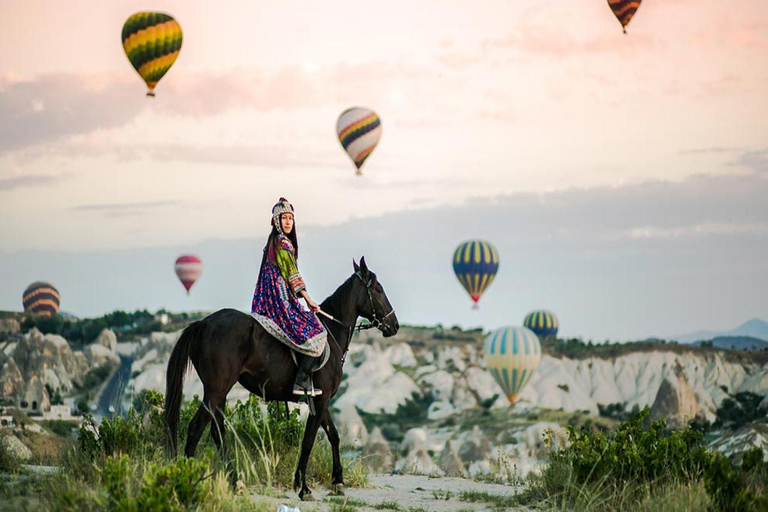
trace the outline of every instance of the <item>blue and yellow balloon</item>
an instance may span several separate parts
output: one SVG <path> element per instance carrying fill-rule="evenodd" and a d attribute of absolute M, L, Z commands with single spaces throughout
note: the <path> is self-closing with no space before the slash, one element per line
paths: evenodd
<path fill-rule="evenodd" d="M 487 241 L 479 240 L 470 240 L 462 243 L 456 248 L 453 257 L 453 269 L 461 285 L 465 288 L 474 304 L 472 308 L 477 309 L 479 300 L 493 280 L 498 270 L 499 264 L 499 255 L 495 247 Z"/>
<path fill-rule="evenodd" d="M 523 324 L 524 326 L 534 332 L 538 337 L 554 337 L 558 334 L 559 324 L 557 317 L 551 311 L 543 310 L 538 310 L 532 312 L 525 316 Z"/>
<path fill-rule="evenodd" d="M 525 385 L 529 382 L 541 359 L 541 347 L 538 337 L 530 330 L 524 327 L 504 327 L 489 333 L 484 343 L 483 356 L 487 366 L 492 375 L 502 389 L 510 403 L 514 404 Z"/>

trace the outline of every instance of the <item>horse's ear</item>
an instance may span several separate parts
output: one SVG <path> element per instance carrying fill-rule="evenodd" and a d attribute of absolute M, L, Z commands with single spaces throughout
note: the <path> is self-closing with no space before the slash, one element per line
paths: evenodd
<path fill-rule="evenodd" d="M 355 272 L 359 272 L 360 270 L 360 268 L 354 258 L 353 259 L 353 267 Z"/>
<path fill-rule="evenodd" d="M 367 265 L 365 261 L 365 257 L 363 255 L 361 258 L 360 267 L 364 275 L 367 275 L 369 271 L 367 267 Z"/>

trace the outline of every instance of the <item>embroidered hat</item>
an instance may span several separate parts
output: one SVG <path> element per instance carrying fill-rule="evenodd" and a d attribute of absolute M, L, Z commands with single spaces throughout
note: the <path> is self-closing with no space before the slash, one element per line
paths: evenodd
<path fill-rule="evenodd" d="M 280 197 L 279 201 L 274 205 L 272 209 L 272 213 L 273 223 L 279 232 L 282 233 L 282 227 L 280 222 L 280 218 L 281 214 L 285 213 L 289 213 L 293 214 L 294 210 L 293 206 L 284 197 Z"/>

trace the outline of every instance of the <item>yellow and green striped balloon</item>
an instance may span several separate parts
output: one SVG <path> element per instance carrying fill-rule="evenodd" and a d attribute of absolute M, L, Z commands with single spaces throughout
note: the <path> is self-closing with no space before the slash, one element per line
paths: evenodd
<path fill-rule="evenodd" d="M 559 328 L 559 323 L 557 317 L 551 311 L 543 310 L 538 310 L 532 312 L 525 316 L 523 324 L 524 326 L 534 332 L 538 337 L 552 337 L 556 336 Z"/>
<path fill-rule="evenodd" d="M 453 258 L 453 268 L 458 279 L 467 292 L 474 303 L 473 307 L 477 309 L 477 304 L 483 294 L 493 280 L 498 270 L 499 264 L 499 256 L 495 247 L 487 241 L 481 240 L 469 240 L 460 244 L 455 250 Z"/>
<path fill-rule="evenodd" d="M 529 381 L 540 362 L 542 354 L 540 342 L 536 335 L 530 330 L 524 327 L 504 327 L 488 333 L 483 348 L 483 357 L 490 372 L 502 389 L 509 400 L 510 404 L 514 404 L 522 390 Z"/>
<path fill-rule="evenodd" d="M 164 13 L 147 11 L 137 13 L 128 18 L 122 29 L 122 42 L 126 55 L 134 68 L 146 83 L 148 89 L 147 96 L 154 96 L 154 88 L 171 67 L 178 57 L 182 44 L 183 37 L 181 27 L 173 17 Z"/>

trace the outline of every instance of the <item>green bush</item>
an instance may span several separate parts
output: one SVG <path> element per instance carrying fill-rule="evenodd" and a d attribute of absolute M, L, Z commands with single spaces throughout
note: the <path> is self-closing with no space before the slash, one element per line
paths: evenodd
<path fill-rule="evenodd" d="M 149 389 L 144 389 L 133 398 L 132 406 L 136 412 L 141 415 L 155 408 L 164 408 L 164 395 L 157 390 Z"/>
<path fill-rule="evenodd" d="M 122 512 L 146 510 L 159 511 L 167 511 L 188 510 L 201 504 L 211 495 L 212 487 L 210 478 L 214 473 L 207 459 L 182 458 L 168 462 L 156 462 L 146 465 L 135 465 L 127 454 L 119 457 L 107 457 L 102 475 L 102 484 L 108 495 L 113 509 Z"/>
<path fill-rule="evenodd" d="M 676 431 L 664 436 L 665 420 L 653 421 L 647 429 L 642 426 L 649 414 L 647 408 L 621 425 L 610 437 L 604 433 L 585 430 L 578 432 L 571 426 L 567 427 L 571 444 L 568 448 L 555 453 L 552 457 L 553 463 L 564 463 L 573 467 L 576 479 L 580 482 L 587 483 L 601 481 L 609 475 L 611 479 L 621 482 L 642 480 L 649 481 L 664 476 L 680 476 L 701 474 L 712 459 L 712 453 L 704 446 L 702 434 L 688 429 Z"/>
<path fill-rule="evenodd" d="M 77 427 L 77 423 L 73 421 L 59 420 L 49 420 L 41 422 L 41 424 L 53 433 L 61 437 L 68 438 L 71 434 L 73 430 Z"/>
<path fill-rule="evenodd" d="M 237 402 L 232 411 L 227 411 L 226 416 L 228 425 L 241 440 L 249 440 L 256 448 L 269 444 L 274 444 L 277 449 L 286 448 L 298 445 L 303 435 L 303 426 L 299 418 L 299 408 L 294 409 L 286 416 L 285 411 L 279 411 L 280 402 L 272 402 L 267 405 L 267 411 L 266 416 L 262 411 L 260 399 L 254 395 L 250 395 L 246 402 Z"/>
<path fill-rule="evenodd" d="M 615 433 L 609 434 L 583 429 L 577 432 L 573 427 L 568 427 L 570 445 L 550 455 L 551 462 L 531 489 L 525 493 L 523 499 L 560 500 L 560 505 L 595 510 L 623 509 L 643 502 L 643 496 L 655 493 L 654 489 L 671 489 L 670 494 L 690 498 L 692 485 L 701 482 L 713 504 L 721 511 L 755 511 L 768 509 L 768 501 L 765 497 L 768 481 L 768 473 L 760 448 L 744 455 L 742 467 L 734 466 L 725 456 L 706 447 L 702 433 L 688 428 L 665 433 L 665 420 L 647 422 L 650 411 L 646 408 L 621 425 Z M 594 503 L 603 503 L 599 508 Z"/>
<path fill-rule="evenodd" d="M 210 467 L 208 461 L 191 458 L 181 458 L 166 465 L 153 464 L 147 473 L 137 500 L 140 510 L 187 510 L 200 504 L 210 495 L 213 472 Z"/>
<path fill-rule="evenodd" d="M 759 407 L 765 397 L 751 392 L 741 392 L 736 394 L 733 398 L 725 398 L 716 413 L 717 418 L 712 426 L 715 428 L 720 428 L 724 427 L 735 430 L 762 418 L 765 418 L 768 413 L 768 409 Z"/>
<path fill-rule="evenodd" d="M 111 374 L 113 369 L 113 365 L 103 365 L 91 370 L 86 374 L 82 388 L 85 389 L 93 389 L 105 381 Z"/>

